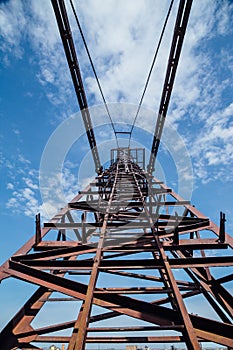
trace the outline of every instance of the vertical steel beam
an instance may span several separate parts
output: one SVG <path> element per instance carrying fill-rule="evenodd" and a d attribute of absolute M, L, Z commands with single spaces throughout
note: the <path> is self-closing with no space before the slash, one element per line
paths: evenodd
<path fill-rule="evenodd" d="M 70 26 L 64 1 L 62 0 L 51 0 L 57 21 L 58 26 L 64 49 L 66 56 L 72 79 L 75 91 L 77 97 L 83 120 L 87 135 L 93 158 L 95 167 L 97 173 L 101 170 L 101 165 L 98 151 L 93 128 L 90 114 L 89 110 L 86 96 L 83 84 L 82 78 L 74 43 Z"/>
<path fill-rule="evenodd" d="M 190 13 L 192 2 L 192 0 L 180 0 L 174 31 L 170 53 L 168 61 L 165 80 L 162 93 L 158 115 L 152 144 L 150 158 L 148 166 L 148 173 L 151 174 L 154 170 L 154 166 L 160 142 L 169 104 L 174 82 L 180 56 L 184 38 Z"/>
<path fill-rule="evenodd" d="M 74 350 L 85 350 L 85 343 L 87 334 L 87 330 L 89 323 L 92 304 L 94 293 L 95 288 L 98 276 L 98 269 L 101 261 L 102 255 L 102 250 L 104 242 L 106 230 L 110 212 L 110 207 L 115 193 L 117 180 L 118 178 L 118 174 L 119 164 L 116 165 L 116 171 L 114 175 L 114 182 L 109 200 L 104 218 L 103 224 L 101 228 L 100 238 L 99 239 L 95 257 L 94 256 L 94 261 L 90 278 L 87 291 L 86 296 L 82 310 L 82 314 L 80 318 L 79 326 L 76 340 Z"/>
<path fill-rule="evenodd" d="M 164 267 L 164 271 L 171 287 L 173 291 L 173 297 L 177 304 L 177 311 L 181 318 L 183 324 L 185 328 L 184 335 L 189 350 L 200 350 L 201 348 L 198 342 L 197 336 L 195 332 L 191 321 L 178 287 L 166 255 L 164 251 L 163 247 L 158 235 L 155 230 L 153 221 L 150 215 L 150 213 L 147 207 L 137 179 L 134 173 L 134 179 L 144 207 L 144 210 L 147 216 L 149 224 L 155 240 L 159 255 L 162 259 Z M 133 173 L 133 168 L 132 171 Z"/>

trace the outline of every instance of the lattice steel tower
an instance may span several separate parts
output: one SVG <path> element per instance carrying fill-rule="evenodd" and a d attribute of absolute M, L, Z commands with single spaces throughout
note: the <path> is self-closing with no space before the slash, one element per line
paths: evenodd
<path fill-rule="evenodd" d="M 26 302 L 0 333 L 0 342 L 2 350 L 19 349 L 41 349 L 41 344 L 64 343 L 68 350 L 79 350 L 88 349 L 88 344 L 118 343 L 135 344 L 172 344 L 185 345 L 189 349 L 201 349 L 201 345 L 210 342 L 233 348 L 233 328 L 232 324 L 233 304 L 232 296 L 225 285 L 233 279 L 232 268 L 229 274 L 221 267 L 232 266 L 233 257 L 230 253 L 233 246 L 233 240 L 225 231 L 225 215 L 221 212 L 220 227 L 218 227 L 190 203 L 181 197 L 152 175 L 175 76 L 192 1 L 188 0 L 181 0 L 179 5 L 167 70 L 149 163 L 146 168 L 144 150 L 119 147 L 112 151 L 110 168 L 102 169 L 89 111 L 65 6 L 63 0 L 52 0 L 53 6 L 92 153 L 97 173 L 96 178 L 55 216 L 41 227 L 39 214 L 36 218 L 36 234 L 2 266 L 0 272 L 1 280 L 12 277 L 37 285 L 38 289 Z M 77 317 L 58 324 L 51 314 L 45 327 L 33 327 L 33 323 L 39 316 L 41 311 L 52 302 L 56 304 L 58 308 L 73 302 L 77 310 Z M 216 316 L 211 319 L 195 313 L 192 300 L 198 297 L 198 302 L 208 304 Z"/>

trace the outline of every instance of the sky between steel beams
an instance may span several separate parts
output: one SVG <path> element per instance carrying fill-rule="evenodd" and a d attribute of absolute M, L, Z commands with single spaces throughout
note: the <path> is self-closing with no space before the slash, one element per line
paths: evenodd
<path fill-rule="evenodd" d="M 38 179 L 38 174 L 42 153 L 50 136 L 61 123 L 78 110 L 70 77 L 51 4 L 49 0 L 31 1 L 10 0 L 0 2 L 0 53 L 1 57 L 0 78 L 1 89 L 0 104 L 0 124 L 1 209 L 2 247 L 0 251 L 0 261 L 4 261 L 34 233 L 34 215 L 39 211 L 43 212 Z M 230 1 L 217 2 L 196 0 L 193 5 L 175 83 L 167 119 L 182 137 L 192 162 L 194 178 L 192 201 L 202 212 L 218 223 L 220 209 L 226 213 L 227 221 L 227 229 L 231 234 L 233 227 L 233 210 L 232 206 L 233 180 L 233 103 L 232 96 L 233 46 L 233 30 L 232 26 L 233 6 Z M 77 7 L 82 27 L 107 101 L 111 103 L 125 103 L 137 107 L 169 4 L 169 1 L 129 1 L 81 1 Z M 176 2 L 165 36 L 144 102 L 144 107 L 157 113 L 158 109 L 177 6 Z M 84 136 L 81 140 L 82 147 L 76 145 L 68 152 L 63 169 L 63 187 L 67 200 L 81 188 L 94 173 L 83 173 L 82 177 L 77 181 L 80 165 L 89 147 Z M 72 16 L 68 6 L 72 28 L 77 45 L 89 105 L 93 106 L 101 102 L 100 96 Z M 143 117 L 139 115 L 136 126 L 135 141 L 145 144 L 150 150 L 151 138 L 140 130 L 154 131 L 155 120 L 152 113 L 144 112 Z M 177 176 L 172 174 L 176 164 L 170 165 L 166 149 L 162 147 L 159 158 L 168 185 L 177 188 Z M 96 131 L 97 144 L 103 143 L 110 134 L 110 127 L 103 127 Z M 5 310 L 0 321 L 2 327 L 9 318 L 10 310 Z M 132 123 L 135 114 L 129 113 L 123 122 Z M 114 122 L 122 122 L 122 116 L 113 113 Z M 54 209 L 59 209 L 64 203 L 50 203 Z M 106 124 L 109 120 L 102 118 L 101 123 Z M 20 299 L 10 303 L 21 304 Z"/>

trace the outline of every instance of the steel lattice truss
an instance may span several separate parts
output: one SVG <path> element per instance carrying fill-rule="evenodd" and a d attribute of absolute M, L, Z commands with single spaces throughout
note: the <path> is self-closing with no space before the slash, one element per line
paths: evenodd
<path fill-rule="evenodd" d="M 200 343 L 208 341 L 230 347 L 233 346 L 232 336 L 233 332 L 232 320 L 233 302 L 232 296 L 225 287 L 233 279 L 232 268 L 226 275 L 226 268 L 233 265 L 232 247 L 233 239 L 225 233 L 223 214 L 221 219 L 219 228 L 193 206 L 161 182 L 145 173 L 136 163 L 129 159 L 127 152 L 119 150 L 119 158 L 92 183 L 55 216 L 41 227 L 37 216 L 36 235 L 2 266 L 0 272 L 1 279 L 12 277 L 40 286 L 37 290 L 1 332 L 0 341 L 1 349 L 38 349 L 36 343 L 67 343 L 69 350 L 85 349 L 87 343 L 164 343 L 185 343 L 188 349 L 200 349 Z M 69 310 L 70 302 L 76 301 L 77 317 L 58 324 L 51 314 L 47 325 L 40 328 L 33 327 L 32 323 L 39 315 L 41 310 L 53 302 L 59 307 L 64 304 Z M 198 297 L 203 306 L 207 303 L 215 314 L 216 318 L 207 318 L 192 309 L 192 300 Z M 53 240 L 46 240 L 48 233 L 55 236 Z M 177 278 L 178 272 L 182 271 L 181 278 Z M 56 291 L 62 294 L 58 298 Z"/>
<path fill-rule="evenodd" d="M 140 162 L 137 156 L 142 149 L 112 149 L 112 156 L 117 153 L 115 160 L 107 170 L 102 170 L 86 97 L 65 5 L 63 0 L 52 0 L 53 6 L 71 75 L 98 177 L 55 216 L 41 227 L 39 214 L 36 218 L 36 234 L 0 268 L 0 281 L 12 277 L 38 286 L 37 290 L 0 333 L 1 349 L 41 349 L 41 343 L 68 343 L 68 350 L 84 350 L 88 343 L 98 344 L 103 343 L 183 343 L 190 349 L 200 349 L 203 342 L 211 342 L 233 348 L 232 333 L 233 298 L 226 287 L 233 280 L 233 275 L 225 268 L 233 266 L 233 239 L 225 233 L 225 215 L 221 212 L 219 228 L 192 205 L 151 175 L 153 171 L 174 81 L 192 1 L 188 0 L 180 0 L 166 75 L 147 173 L 145 171 L 145 158 Z M 75 301 L 77 313 L 75 318 L 58 323 L 51 313 L 46 325 L 39 327 L 34 325 L 43 311 L 52 301 L 62 310 L 63 306 Z M 195 300 L 203 304 L 203 314 L 196 315 Z M 209 306 L 208 319 L 205 304 Z M 70 315 L 68 305 L 66 314 Z M 132 159 L 132 153 L 136 158 Z"/>

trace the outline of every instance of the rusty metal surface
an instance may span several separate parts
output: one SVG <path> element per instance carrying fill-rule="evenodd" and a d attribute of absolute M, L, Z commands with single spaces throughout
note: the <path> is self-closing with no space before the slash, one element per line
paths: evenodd
<path fill-rule="evenodd" d="M 154 139 L 147 174 L 143 169 L 145 165 L 145 152 L 141 149 L 120 148 L 112 150 L 111 166 L 103 171 L 100 162 L 85 93 L 65 7 L 63 0 L 52 0 L 53 5 L 71 74 L 79 103 L 98 176 L 65 207 L 47 223 L 41 227 L 40 216 L 36 217 L 35 235 L 8 260 L 0 268 L 0 281 L 7 278 L 14 278 L 38 286 L 38 288 L 0 333 L 0 343 L 3 350 L 17 349 L 38 349 L 40 344 L 57 343 L 68 343 L 68 350 L 85 350 L 87 344 L 116 343 L 181 343 L 191 350 L 201 349 L 202 342 L 210 342 L 233 348 L 233 300 L 231 292 L 227 288 L 233 277 L 232 271 L 233 259 L 232 253 L 233 239 L 225 231 L 225 213 L 220 213 L 220 228 L 190 203 L 151 175 L 157 153 L 171 93 L 192 2 L 191 0 L 181 0 L 178 14 Z M 51 313 L 46 325 L 35 326 L 42 310 L 48 308 L 51 302 L 63 311 L 66 304 L 66 320 L 58 321 Z M 70 302 L 77 304 L 76 318 L 70 316 L 71 307 Z M 208 305 L 210 312 L 206 318 L 205 308 L 196 308 L 195 300 L 202 305 Z"/>
<path fill-rule="evenodd" d="M 233 299 L 225 284 L 233 279 L 232 273 L 223 267 L 232 266 L 231 242 L 232 238 L 225 232 L 225 242 L 219 240 L 219 228 L 189 203 L 156 179 L 148 182 L 146 173 L 136 164 L 122 154 L 122 157 L 93 182 L 58 214 L 41 228 L 41 239 L 38 241 L 38 224 L 35 236 L 0 268 L 4 278 L 13 277 L 39 286 L 39 288 L 16 315 L 0 333 L 0 342 L 6 350 L 16 347 L 25 348 L 41 343 L 62 342 L 69 344 L 68 349 L 85 349 L 88 343 L 157 343 L 182 342 L 190 349 L 199 349 L 202 342 L 210 341 L 225 346 L 233 347 L 232 334 Z M 56 303 L 57 307 L 67 302 L 82 302 L 76 318 L 57 323 L 52 317 L 48 321 L 48 326 L 33 328 L 32 323 L 50 302 Z M 192 299 L 200 296 L 203 303 L 208 304 L 215 314 L 215 318 L 208 318 L 204 315 L 196 315 L 196 310 L 190 311 Z M 183 269 L 182 278 L 177 278 L 176 269 Z M 54 240 L 46 240 L 47 233 L 54 233 Z M 72 331 L 71 337 L 60 333 L 68 329 Z M 178 206 L 185 215 L 174 214 Z M 63 298 L 53 296 L 54 292 L 63 293 Z M 102 311 L 96 314 L 93 307 L 100 307 Z M 86 276 L 86 283 L 81 283 L 80 276 Z M 136 328 L 133 319 L 142 322 Z M 121 316 L 126 317 L 127 321 L 122 324 Z M 99 336 L 92 336 L 93 332 L 97 332 Z M 216 277 L 214 267 L 218 267 Z M 104 325 L 104 320 L 108 321 L 108 326 Z M 162 191 L 164 201 L 160 200 Z M 171 336 L 171 330 L 177 334 Z M 60 331 L 59 335 L 51 334 Z M 219 269 L 224 270 L 221 275 Z"/>
<path fill-rule="evenodd" d="M 83 84 L 81 73 L 77 56 L 70 26 L 64 1 L 52 0 L 52 4 L 55 14 L 60 34 L 71 75 L 75 91 L 81 112 L 87 136 L 91 150 L 97 174 L 100 171 L 101 165 L 95 137 L 91 119 L 86 96 Z"/>
<path fill-rule="evenodd" d="M 179 6 L 175 25 L 172 42 L 171 46 L 170 53 L 167 65 L 166 75 L 163 88 L 159 109 L 155 130 L 152 145 L 149 163 L 148 166 L 148 173 L 152 174 L 153 172 L 162 134 L 166 116 L 175 79 L 177 69 L 181 52 L 184 38 L 187 26 L 191 8 L 192 4 L 192 0 L 180 0 Z"/>

